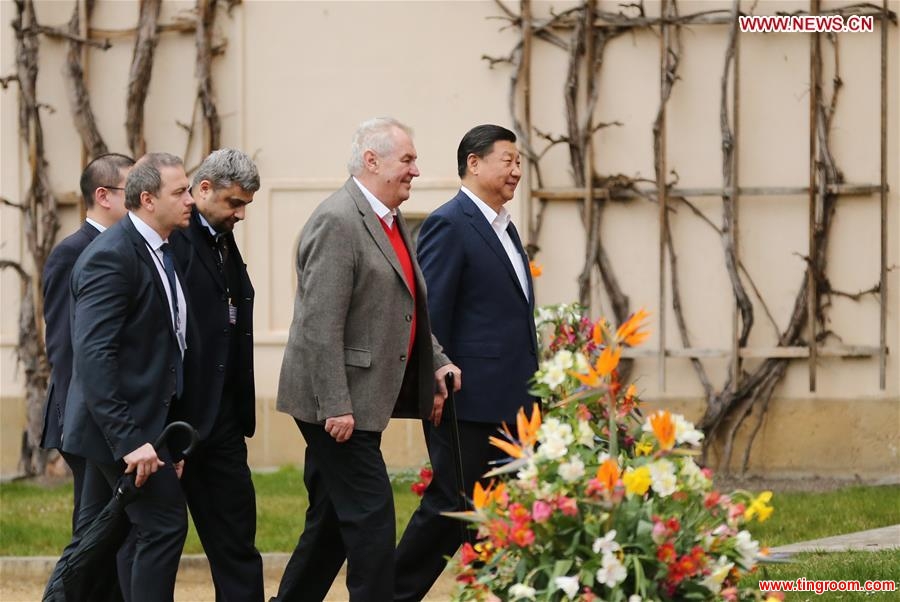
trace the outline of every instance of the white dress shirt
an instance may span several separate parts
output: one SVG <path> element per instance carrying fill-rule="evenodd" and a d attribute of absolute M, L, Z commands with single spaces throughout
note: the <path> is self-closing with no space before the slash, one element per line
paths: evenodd
<path fill-rule="evenodd" d="M 496 212 L 479 198 L 471 191 L 462 185 L 461 191 L 467 195 L 479 209 L 493 229 L 507 254 L 516 274 L 522 290 L 526 298 L 530 299 L 526 269 L 528 269 L 521 254 L 512 240 L 507 230 L 511 222 L 511 215 L 505 207 L 501 207 L 500 212 Z"/>
<path fill-rule="evenodd" d="M 129 216 L 137 230 L 141 235 L 150 249 L 161 281 L 166 292 L 166 297 L 169 304 L 170 313 L 173 321 L 173 327 L 176 331 L 181 353 L 183 358 L 186 346 L 187 305 L 181 284 L 176 272 L 176 285 L 178 304 L 178 320 L 175 319 L 174 311 L 172 305 L 172 298 L 168 278 L 165 272 L 161 247 L 164 241 L 155 230 L 133 213 L 129 212 Z"/>
<path fill-rule="evenodd" d="M 367 200 L 378 217 L 387 225 L 389 229 L 393 228 L 394 215 L 396 214 L 396 210 L 391 210 L 376 197 L 353 175 L 353 180 L 359 188 L 362 193 Z"/>

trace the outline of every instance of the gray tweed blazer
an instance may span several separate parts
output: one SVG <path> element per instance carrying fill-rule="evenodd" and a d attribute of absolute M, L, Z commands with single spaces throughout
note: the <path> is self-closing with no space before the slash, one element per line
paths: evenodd
<path fill-rule="evenodd" d="M 428 417 L 433 406 L 434 370 L 450 362 L 431 333 L 424 280 L 403 218 L 398 210 L 396 219 L 410 254 L 415 271 L 417 324 L 414 352 L 418 367 L 417 398 L 398 399 L 406 366 L 412 358 L 406 358 L 413 301 L 395 252 L 377 216 L 351 177 L 344 185 L 320 204 L 301 231 L 296 266 L 298 283 L 292 323 L 281 369 L 276 406 L 278 410 L 306 422 L 322 424 L 327 418 L 352 412 L 357 430 L 384 431 L 392 415 Z"/>

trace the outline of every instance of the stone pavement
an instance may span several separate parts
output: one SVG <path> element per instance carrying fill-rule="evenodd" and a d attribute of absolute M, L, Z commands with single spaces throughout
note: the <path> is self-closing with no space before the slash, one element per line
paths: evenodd
<path fill-rule="evenodd" d="M 43 556 L 39 557 L 0 557 L 0 602 L 37 602 L 41 600 L 46 581 L 56 562 L 56 557 Z M 200 554 L 182 556 L 175 592 L 175 602 L 216 602 L 206 557 Z M 266 600 L 277 593 L 278 584 L 290 555 L 285 553 L 263 554 Z M 448 568 L 425 598 L 425 602 L 444 602 L 450 600 L 455 584 L 453 572 Z M 346 574 L 342 568 L 324 602 L 347 602 L 349 597 L 345 584 Z"/>
<path fill-rule="evenodd" d="M 40 600 L 46 580 L 56 561 L 56 557 L 0 557 L 0 599 L 4 602 L 36 602 Z M 787 558 L 798 552 L 863 550 L 874 551 L 900 547 L 900 525 L 887 527 L 776 547 L 770 550 L 772 558 Z M 211 584 L 206 558 L 202 555 L 187 555 L 182 558 L 175 598 L 176 602 L 213 602 L 215 598 Z M 289 558 L 289 554 L 263 554 L 265 572 L 266 596 L 275 595 L 283 569 Z M 427 602 L 440 602 L 449 600 L 455 586 L 452 572 L 447 569 L 426 599 Z M 345 574 L 342 569 L 325 602 L 344 602 L 349 599 L 344 583 Z"/>
<path fill-rule="evenodd" d="M 773 554 L 793 554 L 801 552 L 811 552 L 874 551 L 895 548 L 900 548 L 900 524 L 892 526 L 824 538 L 775 547 L 770 550 Z"/>

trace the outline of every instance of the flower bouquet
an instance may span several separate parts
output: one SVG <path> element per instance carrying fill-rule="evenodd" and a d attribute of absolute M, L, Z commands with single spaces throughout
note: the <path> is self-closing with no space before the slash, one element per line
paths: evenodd
<path fill-rule="evenodd" d="M 643 325 L 648 315 L 641 310 L 615 330 L 604 320 L 590 321 L 576 304 L 539 309 L 536 319 L 547 349 L 533 382 L 533 392 L 546 402 L 543 417 L 536 403 L 530 415 L 520 410 L 515 434 L 507 427 L 490 441 L 509 455 L 509 461 L 489 472 L 490 486 L 475 485 L 472 512 L 450 514 L 473 523 L 478 532 L 475 544 L 465 543 L 459 555 L 456 600 L 500 601 L 531 600 L 625 601 L 656 600 L 760 600 L 760 592 L 739 590 L 737 581 L 758 564 L 759 545 L 743 527 L 748 520 L 765 520 L 772 513 L 770 491 L 756 497 L 746 492 L 723 494 L 714 489 L 710 472 L 694 462 L 703 434 L 681 416 L 661 410 L 643 417 L 636 385 L 621 383 L 617 369 L 624 347 L 639 345 L 648 335 Z"/>

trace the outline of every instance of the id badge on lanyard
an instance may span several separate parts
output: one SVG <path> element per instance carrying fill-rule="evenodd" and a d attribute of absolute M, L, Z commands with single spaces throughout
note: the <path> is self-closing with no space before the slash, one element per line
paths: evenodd
<path fill-rule="evenodd" d="M 237 309 L 233 302 L 231 297 L 229 295 L 228 302 L 228 308 L 229 324 L 233 326 L 236 325 L 237 319 Z"/>

